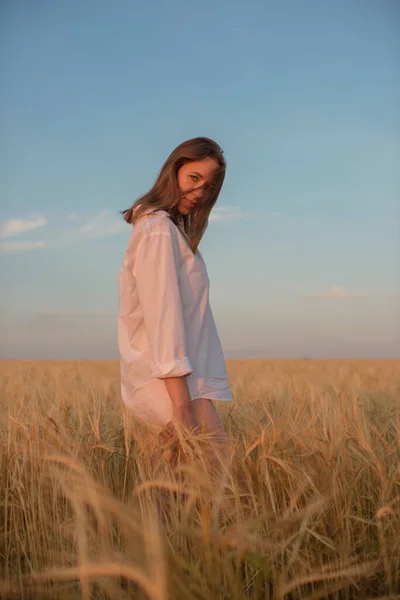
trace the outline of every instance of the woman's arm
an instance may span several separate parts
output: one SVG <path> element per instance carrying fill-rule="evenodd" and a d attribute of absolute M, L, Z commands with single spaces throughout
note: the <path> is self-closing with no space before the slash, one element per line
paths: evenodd
<path fill-rule="evenodd" d="M 146 233 L 143 237 L 137 249 L 133 272 L 143 316 L 144 324 L 148 339 L 152 358 L 151 368 L 153 376 L 160 379 L 184 376 L 194 372 L 188 358 L 178 275 L 179 269 L 179 251 L 175 232 L 170 230 L 167 222 L 163 227 Z"/>
<path fill-rule="evenodd" d="M 188 358 L 179 283 L 179 247 L 174 227 L 167 220 L 159 228 L 145 233 L 136 252 L 136 258 L 133 270 L 152 356 L 152 372 L 154 377 L 164 380 L 173 405 L 173 420 L 180 421 L 190 429 L 192 425 L 191 412 L 191 401 L 186 378 L 193 370 Z"/>
<path fill-rule="evenodd" d="M 189 429 L 195 426 L 190 395 L 185 375 L 178 377 L 169 377 L 164 379 L 165 384 L 173 405 L 173 419 L 178 421 Z"/>

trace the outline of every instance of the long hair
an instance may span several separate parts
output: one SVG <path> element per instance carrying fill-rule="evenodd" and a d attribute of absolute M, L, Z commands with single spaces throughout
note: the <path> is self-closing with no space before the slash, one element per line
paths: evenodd
<path fill-rule="evenodd" d="M 196 253 L 199 244 L 207 228 L 210 213 L 217 200 L 225 178 L 226 162 L 223 156 L 223 151 L 215 141 L 205 137 L 198 137 L 183 142 L 173 150 L 162 167 L 152 188 L 145 194 L 138 198 L 132 206 L 128 209 L 121 211 L 123 217 L 126 222 L 133 225 L 145 212 L 155 212 L 159 210 L 165 210 L 173 221 L 184 233 L 191 250 Z M 199 204 L 190 215 L 181 215 L 176 207 L 182 194 L 178 186 L 177 174 L 181 166 L 189 162 L 202 160 L 209 157 L 216 160 L 219 165 L 214 187 L 207 202 Z"/>

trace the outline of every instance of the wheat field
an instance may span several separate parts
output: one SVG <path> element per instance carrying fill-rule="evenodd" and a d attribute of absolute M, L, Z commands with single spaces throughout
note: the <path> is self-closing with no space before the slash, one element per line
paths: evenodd
<path fill-rule="evenodd" d="M 231 441 L 231 462 L 221 464 L 216 478 L 207 461 L 207 439 L 193 438 L 190 454 L 173 468 L 161 462 L 156 473 L 152 471 L 145 431 L 125 410 L 120 399 L 118 361 L 1 361 L 0 368 L 1 419 L 0 432 L 0 597 L 8 599 L 149 599 L 153 600 L 381 598 L 400 599 L 400 361 L 346 360 L 226 360 L 234 402 L 217 405 Z"/>

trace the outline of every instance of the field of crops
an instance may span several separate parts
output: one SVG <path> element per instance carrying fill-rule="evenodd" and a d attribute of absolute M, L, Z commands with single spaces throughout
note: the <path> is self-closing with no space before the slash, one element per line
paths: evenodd
<path fill-rule="evenodd" d="M 235 402 L 216 405 L 232 442 L 231 462 L 222 466 L 216 479 L 205 461 L 207 440 L 192 439 L 191 454 L 173 469 L 163 464 L 156 474 L 152 473 L 145 432 L 140 424 L 133 422 L 120 401 L 118 361 L 0 361 L 0 598 L 49 600 L 102 599 L 201 600 L 365 598 L 400 598 L 400 361 L 336 360 L 227 360 L 227 367 Z"/>

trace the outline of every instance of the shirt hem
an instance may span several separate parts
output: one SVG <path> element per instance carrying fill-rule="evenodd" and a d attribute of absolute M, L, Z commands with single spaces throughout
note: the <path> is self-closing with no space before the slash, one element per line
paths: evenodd
<path fill-rule="evenodd" d="M 222 401 L 224 402 L 233 401 L 233 398 L 217 398 L 212 396 L 212 394 L 204 394 L 202 395 L 197 395 L 193 397 L 191 397 L 191 401 L 195 400 L 196 399 L 204 398 L 209 399 L 215 401 Z"/>

